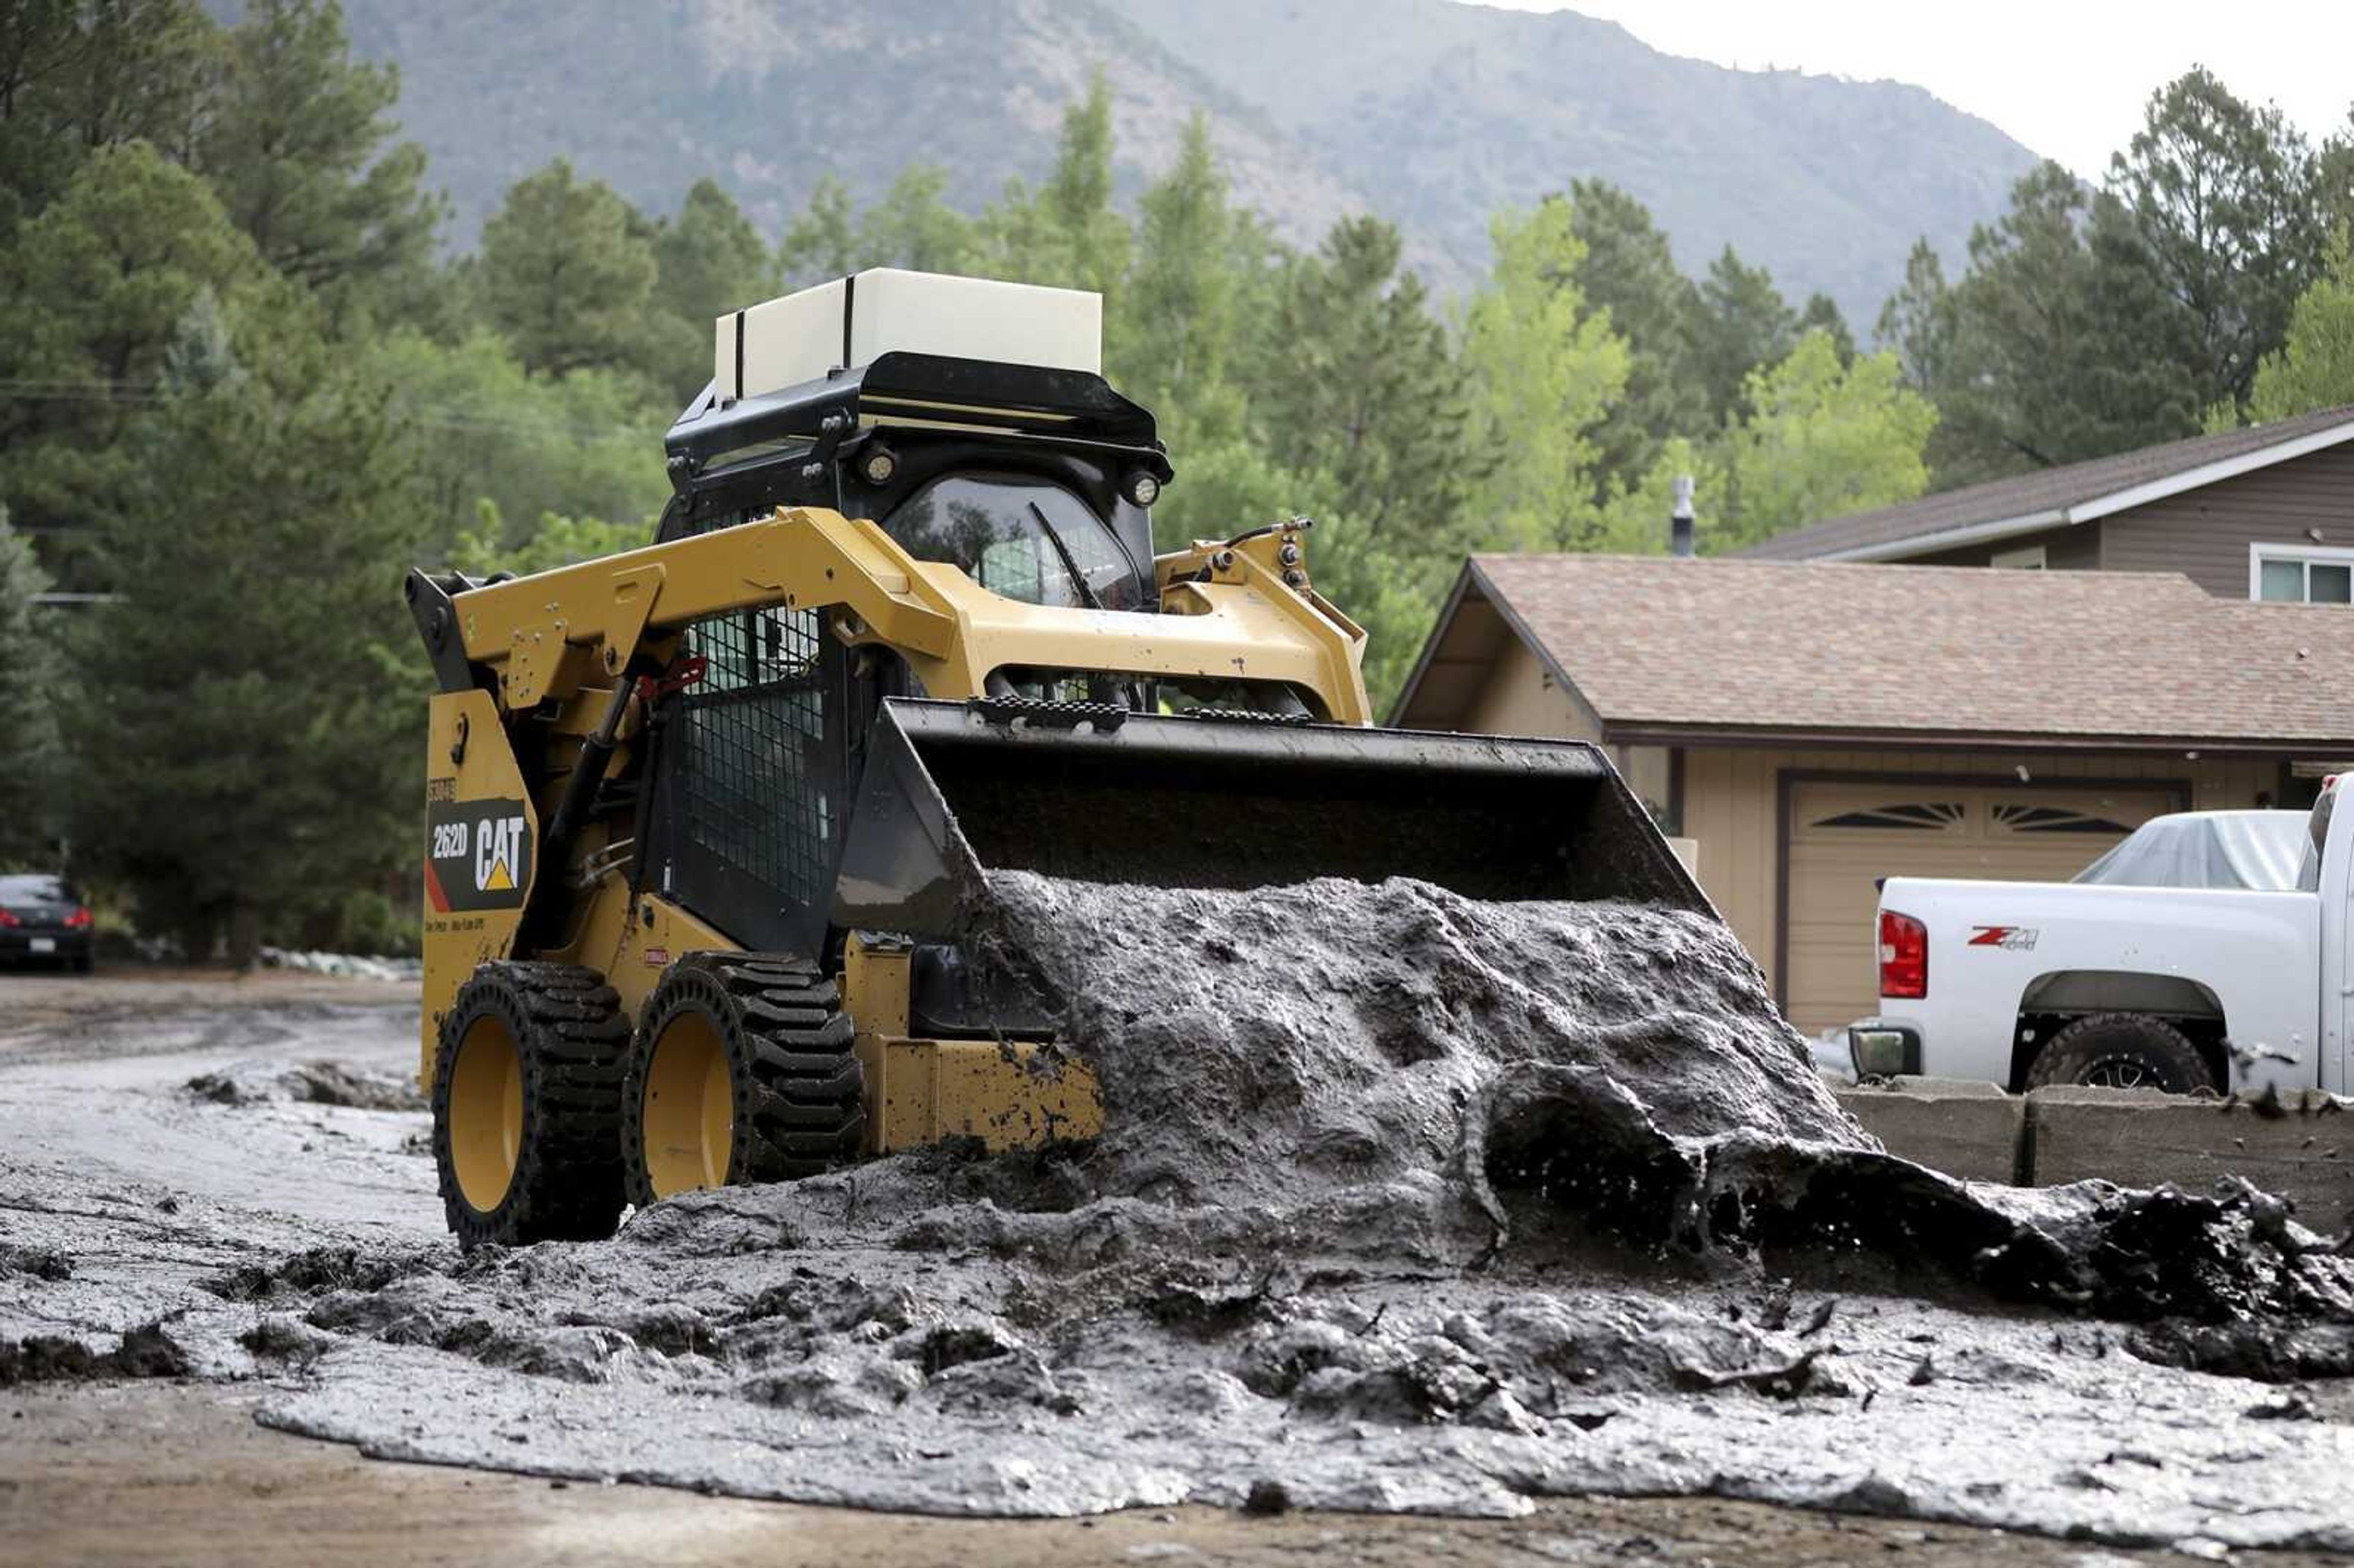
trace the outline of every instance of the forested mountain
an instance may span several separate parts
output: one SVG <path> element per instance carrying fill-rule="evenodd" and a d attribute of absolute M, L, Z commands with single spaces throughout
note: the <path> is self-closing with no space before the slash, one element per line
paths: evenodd
<path fill-rule="evenodd" d="M 469 245 L 510 184 L 560 154 L 647 209 L 662 209 L 699 175 L 716 173 L 759 225 L 775 233 L 829 170 L 870 198 L 912 161 L 939 164 L 952 205 L 974 209 L 1014 175 L 1035 180 L 1049 166 L 1061 114 L 1101 64 L 1113 88 L 1121 189 L 1131 194 L 1169 163 L 1192 110 L 1203 108 L 1239 204 L 1264 211 L 1282 238 L 1310 245 L 1345 211 L 1375 211 L 1403 226 L 1410 256 L 1445 293 L 1462 291 L 1487 270 L 1489 216 L 1591 175 L 1609 179 L 1648 205 L 1695 274 L 1728 242 L 1771 271 L 1790 298 L 1828 291 L 1852 321 L 1871 322 L 1918 236 L 1957 260 L 1971 224 L 1996 210 L 2031 154 L 1996 129 L 1908 86 L 1724 69 L 1654 51 L 1614 24 L 1421 0 L 875 0 L 850 8 L 754 0 L 583 0 L 555 6 L 508 0 L 346 0 L 355 53 L 401 68 L 400 119 L 454 198 L 453 238 Z"/>

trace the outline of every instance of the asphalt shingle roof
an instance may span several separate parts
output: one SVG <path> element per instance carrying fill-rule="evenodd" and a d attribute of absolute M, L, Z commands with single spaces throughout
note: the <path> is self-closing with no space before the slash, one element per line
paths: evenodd
<path fill-rule="evenodd" d="M 1473 558 L 1474 584 L 1531 635 L 1608 726 L 2074 739 L 2354 750 L 2354 615 L 2347 607 L 2262 604 L 2216 599 L 2178 574 L 2006 571 L 1984 568 L 1653 556 L 1481 555 Z"/>
<path fill-rule="evenodd" d="M 1966 527 L 2062 510 L 2353 422 L 2354 405 L 2316 411 L 2297 418 L 2167 443 L 1930 495 L 1913 502 L 1843 516 L 1786 532 L 1739 552 L 1743 557 L 1766 559 L 1805 559 L 1901 543 Z"/>

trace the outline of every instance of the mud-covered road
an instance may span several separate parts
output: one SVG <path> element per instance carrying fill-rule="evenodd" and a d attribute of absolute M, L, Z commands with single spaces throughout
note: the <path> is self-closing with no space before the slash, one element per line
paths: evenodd
<path fill-rule="evenodd" d="M 1258 1071 L 1209 1077 L 1194 1138 L 1253 1114 L 1291 1128 L 1288 1170 L 1253 1172 L 1271 1143 L 1236 1139 L 1232 1171 L 1160 1169 L 1173 1143 L 1117 1143 L 1075 1168 L 916 1157 L 789 1190 L 691 1199 L 639 1217 L 616 1242 L 460 1261 L 443 1240 L 420 1110 L 405 1107 L 416 1013 L 398 989 L 354 981 L 0 978 L 0 1562 L 664 1561 L 697 1562 L 1529 1561 L 2070 1563 L 2354 1542 L 2354 1400 L 2337 1379 L 2246 1381 L 2155 1364 L 2129 1348 L 2150 1326 L 2108 1322 L 2080 1301 L 2001 1301 L 1863 1239 L 1793 1247 L 1764 1219 L 1739 1258 L 1690 1256 L 1655 1236 L 1599 1245 L 1548 1202 L 1556 1140 L 1632 1135 L 1553 1069 L 1487 1083 L 1490 1177 L 1454 1191 L 1394 1147 L 1466 1113 L 1443 1093 L 1332 1097 Z M 1350 1025 L 1370 1051 L 1438 1087 L 1434 1016 L 1526 1028 L 1542 1010 L 1512 989 L 1509 954 L 1486 999 L 1393 989 L 1353 969 L 1331 978 L 1380 1002 Z M 1292 1063 L 1347 1080 L 1362 1065 L 1298 1056 L 1301 1020 L 1245 1010 L 1240 1022 L 1193 1019 L 1164 1038 L 1224 1028 L 1231 1061 Z M 1701 1119 L 1640 1023 L 1610 1037 L 1653 1105 Z M 1766 1053 L 1760 1072 L 1797 1132 L 1839 1136 Z M 1787 1153 L 1709 1146 L 1754 1202 Z M 1602 1162 L 1643 1191 L 1675 1149 Z M 830 1499 L 921 1509 L 929 1518 L 745 1499 Z M 383 1462 L 288 1432 L 311 1431 L 440 1467 Z M 2179 1234 L 2210 1240 L 2253 1223 L 2237 1209 Z M 1195 910 L 1204 963 L 1236 935 Z M 2240 1270 L 2230 1287 L 2277 1297 L 2291 1287 Z M 1330 1510 L 1433 1510 L 1459 1517 L 1373 1517 Z M 2131 1245 L 2113 1213 L 2095 1247 Z M 2317 1322 L 2315 1365 L 2339 1353 Z"/>

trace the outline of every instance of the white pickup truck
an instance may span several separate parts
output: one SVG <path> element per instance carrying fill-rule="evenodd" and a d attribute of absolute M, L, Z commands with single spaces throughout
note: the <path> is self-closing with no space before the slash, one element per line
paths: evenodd
<path fill-rule="evenodd" d="M 1892 878 L 1882 884 L 1878 916 L 1880 1015 L 1850 1026 L 1850 1045 L 1859 1075 L 1916 1074 L 1992 1080 L 2016 1092 L 2055 1083 L 2260 1092 L 2267 1086 L 2354 1091 L 2349 1041 L 2354 1005 L 2354 810 L 2332 811 L 2354 775 L 2327 781 L 2308 818 L 2291 812 L 2190 813 L 2155 820 L 2070 885 Z"/>

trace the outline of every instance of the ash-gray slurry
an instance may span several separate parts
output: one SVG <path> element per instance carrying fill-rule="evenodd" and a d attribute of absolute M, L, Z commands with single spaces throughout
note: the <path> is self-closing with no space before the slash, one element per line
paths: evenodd
<path fill-rule="evenodd" d="M 896 1156 L 798 1184 L 692 1194 L 637 1213 L 612 1241 L 458 1256 L 450 1246 L 319 1248 L 217 1276 L 165 1325 L 199 1371 L 284 1377 L 266 1422 L 397 1457 L 925 1512 L 1048 1515 L 1179 1502 L 1509 1515 L 1565 1492 L 1702 1493 L 1973 1522 L 2112 1541 L 2354 1548 L 2354 1441 L 2295 1380 L 2348 1371 L 2354 1269 L 2262 1195 L 1970 1188 L 1888 1157 L 1828 1097 L 1731 933 L 1714 921 L 1628 905 L 1476 905 L 1419 884 L 1326 882 L 1246 894 L 1102 887 L 1001 874 L 974 958 L 1031 987 L 1102 1080 L 1110 1129 L 1094 1144 L 990 1158 L 951 1149 Z"/>

